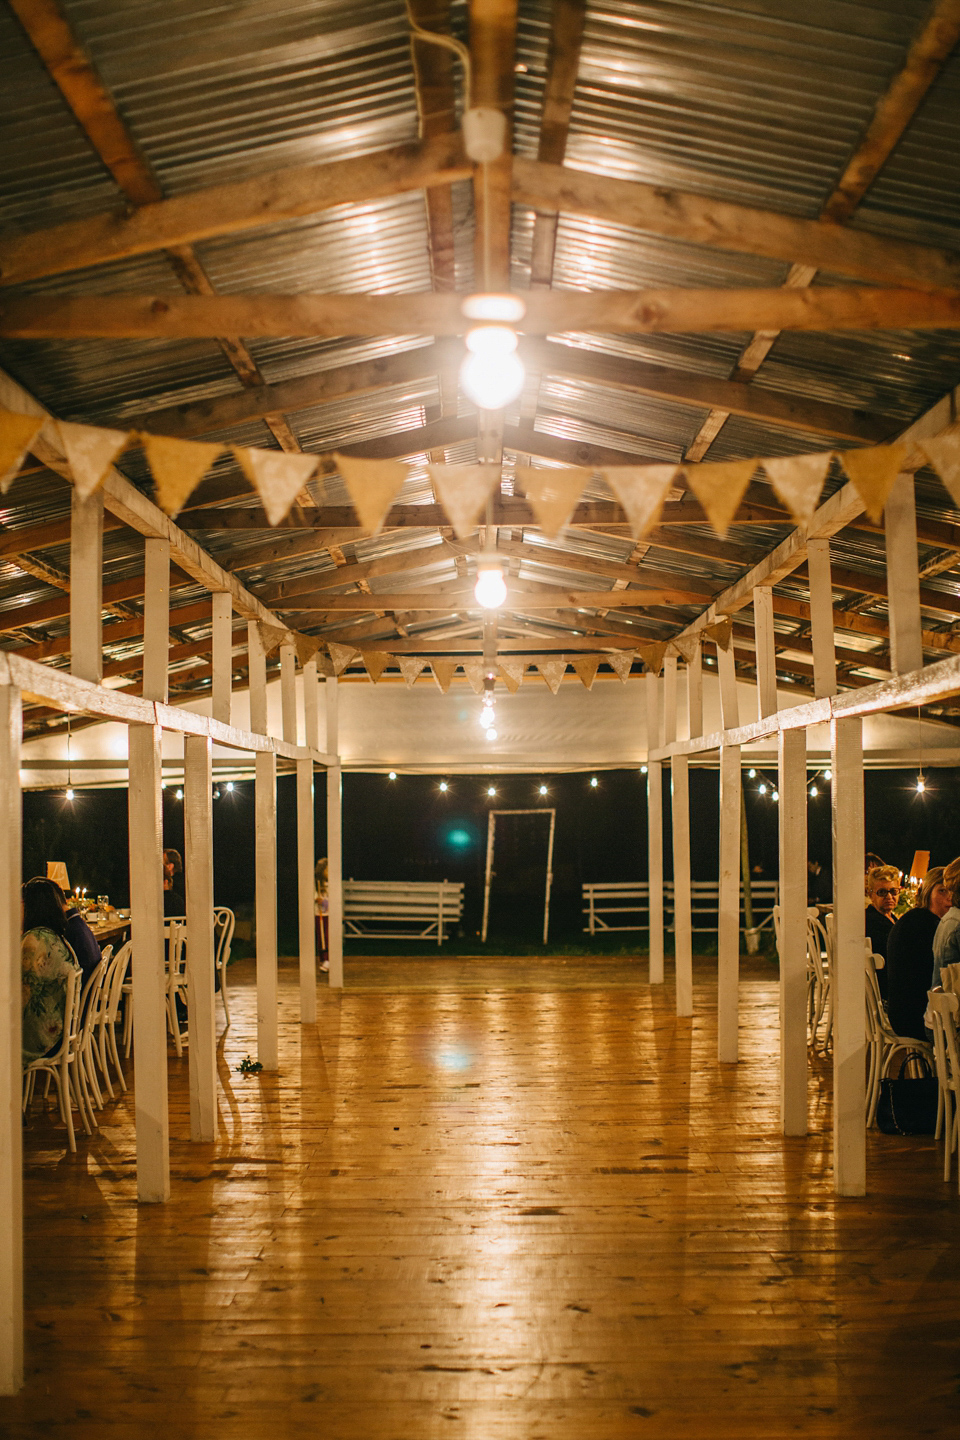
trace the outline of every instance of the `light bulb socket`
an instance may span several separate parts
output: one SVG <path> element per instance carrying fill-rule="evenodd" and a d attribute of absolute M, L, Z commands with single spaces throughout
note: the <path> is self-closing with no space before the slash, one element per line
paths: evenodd
<path fill-rule="evenodd" d="M 461 120 L 466 156 L 477 163 L 490 163 L 496 160 L 503 154 L 507 136 L 507 121 L 504 113 L 492 107 L 477 107 L 466 109 Z"/>

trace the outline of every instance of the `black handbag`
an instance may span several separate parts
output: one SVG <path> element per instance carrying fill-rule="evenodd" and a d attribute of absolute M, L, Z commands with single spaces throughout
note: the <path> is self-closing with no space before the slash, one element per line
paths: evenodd
<path fill-rule="evenodd" d="M 939 1084 L 925 1056 L 910 1051 L 902 1061 L 898 1075 L 882 1079 L 876 1117 L 878 1126 L 884 1134 L 934 1136 L 939 1102 Z M 905 1077 L 903 1071 L 910 1061 L 919 1063 L 927 1073 L 919 1077 Z"/>

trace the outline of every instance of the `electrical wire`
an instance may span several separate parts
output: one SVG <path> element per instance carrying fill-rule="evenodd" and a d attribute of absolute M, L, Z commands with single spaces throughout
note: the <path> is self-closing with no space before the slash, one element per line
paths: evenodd
<path fill-rule="evenodd" d="M 449 50 L 457 55 L 463 65 L 467 103 L 471 105 L 473 96 L 471 56 L 467 47 L 453 37 L 423 29 L 415 19 L 412 12 L 410 0 L 406 0 L 406 11 L 410 27 L 415 36 L 423 41 Z"/>

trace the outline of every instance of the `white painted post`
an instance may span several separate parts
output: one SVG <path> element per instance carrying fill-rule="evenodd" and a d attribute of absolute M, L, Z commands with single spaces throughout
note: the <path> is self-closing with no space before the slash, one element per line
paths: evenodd
<path fill-rule="evenodd" d="M 718 1058 L 721 1063 L 736 1063 L 738 1059 L 738 1004 L 740 925 L 741 785 L 740 747 L 722 744 L 720 754 L 720 829 L 718 919 Z"/>
<path fill-rule="evenodd" d="M 833 695 L 837 689 L 830 549 L 830 541 L 824 538 L 810 538 L 807 542 L 807 558 L 810 599 L 811 634 L 813 651 L 814 693 L 817 698 Z"/>
<path fill-rule="evenodd" d="M 319 688 L 317 660 L 313 658 L 302 667 L 302 680 L 304 723 L 304 743 L 307 748 L 319 751 Z"/>
<path fill-rule="evenodd" d="M 673 848 L 676 1009 L 677 1016 L 690 1016 L 693 1012 L 691 881 L 690 858 L 689 762 L 687 755 L 675 755 L 671 763 L 671 788 Z"/>
<path fill-rule="evenodd" d="M 20 881 L 22 867 L 20 755 L 21 733 L 21 694 L 15 687 L 0 685 L 0 1269 L 0 1395 L 13 1395 L 22 1387 L 24 1377 L 23 1192 L 21 1096 L 22 1015 L 20 941 Z"/>
<path fill-rule="evenodd" d="M 276 1071 L 279 1067 L 277 931 L 276 762 L 276 753 L 257 753 L 255 757 L 255 876 L 257 1011 L 258 1058 L 266 1071 Z"/>
<path fill-rule="evenodd" d="M 250 726 L 251 731 L 261 734 L 267 733 L 266 660 L 258 623 L 250 620 L 247 627 L 248 633 L 248 663 Z"/>
<path fill-rule="evenodd" d="M 894 673 L 906 673 L 923 667 L 914 476 L 909 473 L 901 473 L 895 481 L 886 504 L 884 513 L 891 664 Z"/>
<path fill-rule="evenodd" d="M 662 742 L 665 746 L 673 743 L 677 738 L 677 658 L 669 655 L 664 662 L 663 685 L 663 737 Z"/>
<path fill-rule="evenodd" d="M 777 713 L 775 637 L 772 587 L 754 587 L 753 598 L 757 675 L 758 709 L 760 719 Z"/>
<path fill-rule="evenodd" d="M 663 864 L 662 767 L 661 762 L 648 759 L 647 793 L 648 827 L 649 926 L 649 983 L 654 984 L 664 983 L 664 919 Z M 645 677 L 647 705 L 647 728 L 648 752 L 660 746 L 659 679 L 649 670 Z"/>
<path fill-rule="evenodd" d="M 132 969 L 134 1012 L 135 1111 L 138 1197 L 141 1202 L 165 1202 L 170 1196 L 168 1099 L 167 1094 L 167 1045 L 163 897 L 161 787 L 161 730 L 159 726 L 129 725 L 129 860 L 133 962 Z"/>
<path fill-rule="evenodd" d="M 184 863 L 186 895 L 189 1040 L 188 1048 L 191 1140 L 211 1142 L 216 1139 L 216 1055 L 214 937 L 213 914 L 212 743 L 208 736 L 186 736 L 184 742 L 184 806 L 185 848 Z"/>
<path fill-rule="evenodd" d="M 292 643 L 285 643 L 280 646 L 281 676 L 282 739 L 290 743 L 297 744 L 296 669 L 296 649 Z"/>
<path fill-rule="evenodd" d="M 834 1103 L 834 1184 L 838 1195 L 864 1195 L 866 1191 L 865 1092 L 864 905 L 863 884 L 864 825 L 862 719 L 857 717 L 831 720 L 833 878 L 834 882 L 834 951 L 831 981 L 833 993 Z"/>
<path fill-rule="evenodd" d="M 144 698 L 166 702 L 168 696 L 169 618 L 170 564 L 170 544 L 168 540 L 148 538 L 145 543 L 145 572 L 142 693 Z"/>
<path fill-rule="evenodd" d="M 687 683 L 689 739 L 699 738 L 703 733 L 702 672 L 702 644 L 698 643 L 696 650 L 687 665 Z"/>
<path fill-rule="evenodd" d="M 807 1134 L 807 1085 L 808 1081 L 806 1031 L 807 1018 L 806 947 L 807 854 L 806 734 L 802 729 L 780 731 L 778 739 L 779 834 L 780 976 L 780 1082 L 782 1130 L 785 1135 Z"/>
<path fill-rule="evenodd" d="M 229 592 L 213 592 L 212 597 L 212 717 L 225 724 L 232 724 L 232 598 Z"/>
<path fill-rule="evenodd" d="M 334 988 L 343 988 L 343 903 L 342 880 L 342 771 L 339 763 L 328 769 L 326 779 L 327 803 L 328 913 L 327 919 L 328 933 L 329 985 Z M 338 755 L 338 701 L 337 678 L 328 676 L 325 685 L 326 707 L 326 752 Z"/>
<path fill-rule="evenodd" d="M 300 1023 L 309 1024 L 315 1023 L 317 1016 L 316 936 L 314 906 L 315 881 L 314 804 L 314 769 L 312 760 L 300 759 L 296 764 L 297 783 L 298 896 L 299 932 Z"/>
<path fill-rule="evenodd" d="M 71 493 L 70 605 L 71 674 L 98 683 L 102 677 L 102 571 L 103 495 L 99 492 L 82 500 L 75 489 Z"/>
<path fill-rule="evenodd" d="M 734 646 L 732 639 L 729 648 L 725 650 L 717 644 L 717 662 L 721 704 L 722 725 L 724 729 L 736 728 L 739 724 L 739 706 L 736 679 Z"/>

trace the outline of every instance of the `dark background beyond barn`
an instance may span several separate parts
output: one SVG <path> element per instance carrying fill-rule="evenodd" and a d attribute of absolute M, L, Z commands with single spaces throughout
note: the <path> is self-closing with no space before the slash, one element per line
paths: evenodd
<path fill-rule="evenodd" d="M 465 882 L 465 931 L 472 936 L 480 926 L 488 810 L 496 809 L 557 809 L 550 936 L 557 943 L 582 939 L 580 884 L 588 881 L 646 878 L 646 777 L 635 770 L 597 772 L 595 789 L 588 773 L 559 775 L 449 776 L 447 793 L 440 792 L 438 776 L 344 775 L 344 877 L 395 880 L 451 879 Z M 29 792 L 24 795 L 24 876 L 40 873 L 47 858 L 66 861 L 70 880 L 121 905 L 129 903 L 127 860 L 127 793 L 120 790 L 77 791 L 72 803 L 59 791 Z M 944 863 L 960 851 L 960 770 L 929 771 L 926 795 L 917 795 L 915 771 L 868 771 L 865 778 L 866 846 L 891 863 L 907 868 L 916 848 L 930 849 L 932 863 Z M 491 913 L 491 939 L 507 930 L 519 940 L 535 942 L 541 921 L 548 819 L 536 817 L 500 822 Z M 214 809 L 216 902 L 243 911 L 254 899 L 254 827 L 253 782 L 239 782 L 230 793 L 222 783 Z M 281 775 L 278 785 L 278 866 L 281 948 L 287 954 L 296 948 L 295 778 Z M 718 771 L 692 768 L 690 774 L 693 879 L 715 879 L 717 862 Z M 752 867 L 761 866 L 764 879 L 777 875 L 777 804 L 771 799 L 776 772 L 770 769 L 744 781 Z M 830 841 L 829 783 L 819 779 L 819 794 L 808 801 L 809 855 L 823 864 L 829 897 Z M 183 850 L 182 805 L 171 786 L 164 793 L 164 843 Z M 323 776 L 317 776 L 317 855 L 326 853 Z M 668 776 L 664 788 L 666 874 L 671 875 Z"/>

